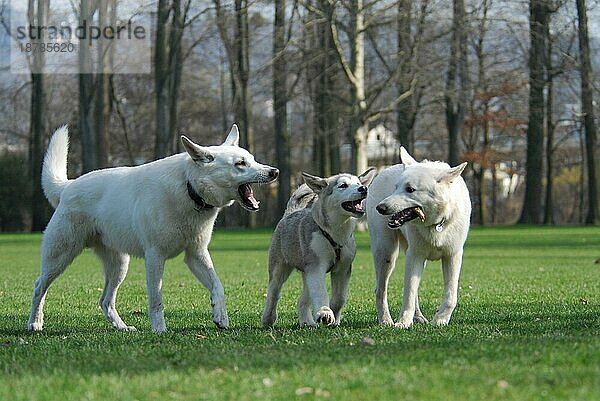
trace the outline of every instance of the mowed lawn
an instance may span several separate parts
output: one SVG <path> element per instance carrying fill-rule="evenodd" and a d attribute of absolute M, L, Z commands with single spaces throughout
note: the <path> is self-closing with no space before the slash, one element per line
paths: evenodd
<path fill-rule="evenodd" d="M 100 264 L 88 250 L 52 285 L 46 301 L 44 332 L 31 334 L 25 330 L 33 285 L 39 271 L 40 235 L 0 235 L 0 400 L 462 400 L 600 400 L 600 263 L 600 229 L 596 227 L 561 227 L 555 228 L 507 227 L 472 229 L 466 249 L 458 305 L 450 326 L 441 328 L 420 324 L 406 331 L 377 325 L 374 297 L 374 275 L 367 233 L 358 233 L 359 248 L 342 325 L 338 328 L 297 329 L 295 307 L 301 284 L 299 273 L 293 274 L 284 288 L 278 323 L 273 331 L 260 328 L 267 278 L 267 253 L 270 231 L 216 231 L 211 247 L 212 256 L 225 288 L 231 328 L 220 332 L 212 323 L 208 293 L 185 267 L 182 256 L 168 262 L 164 279 L 164 296 L 168 334 L 151 334 L 146 311 L 145 278 L 143 260 L 132 260 L 128 276 L 120 290 L 117 305 L 125 321 L 138 327 L 138 333 L 114 333 L 97 306 L 103 280 Z M 429 263 L 421 287 L 421 306 L 428 319 L 434 314 L 442 292 L 440 262 Z M 390 305 L 395 318 L 400 310 L 403 267 L 401 257 L 391 282 Z"/>

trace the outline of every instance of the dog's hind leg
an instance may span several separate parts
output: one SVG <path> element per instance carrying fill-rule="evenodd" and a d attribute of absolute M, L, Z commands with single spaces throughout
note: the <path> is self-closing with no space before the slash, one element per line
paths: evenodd
<path fill-rule="evenodd" d="M 337 327 L 340 323 L 341 317 L 341 311 L 347 300 L 349 284 L 352 267 L 351 266 L 341 266 L 331 271 L 331 283 L 332 293 L 330 303 L 331 308 L 335 316 L 335 324 Z"/>
<path fill-rule="evenodd" d="M 269 257 L 269 280 L 265 308 L 261 320 L 263 327 L 269 327 L 273 326 L 278 316 L 277 311 L 277 307 L 281 294 L 281 290 L 283 285 L 287 280 L 294 269 L 280 260 L 275 260 L 275 257 Z"/>
<path fill-rule="evenodd" d="M 300 327 L 315 327 L 316 325 L 313 315 L 311 306 L 310 297 L 306 280 L 305 274 L 302 274 L 303 284 L 303 291 L 298 301 L 297 307 L 299 316 L 299 323 Z"/>
<path fill-rule="evenodd" d="M 376 234 L 374 228 L 371 238 L 372 249 L 376 276 L 376 302 L 378 314 L 378 320 L 380 324 L 389 325 L 393 325 L 394 323 L 389 310 L 388 299 L 388 288 L 390 276 L 394 269 L 399 250 L 399 242 L 395 234 L 386 228 L 382 228 Z"/>
<path fill-rule="evenodd" d="M 444 293 L 440 307 L 432 320 L 432 324 L 440 326 L 444 326 L 448 324 L 458 301 L 458 292 L 459 278 L 462 260 L 462 250 L 453 255 L 447 256 L 442 258 L 442 267 L 444 282 Z"/>
<path fill-rule="evenodd" d="M 224 289 L 220 280 L 214 268 L 213 263 L 207 249 L 199 249 L 195 247 L 186 250 L 185 261 L 191 271 L 197 278 L 211 293 L 211 298 L 213 321 L 219 329 L 225 329 L 229 327 L 229 321 L 225 303 Z"/>
<path fill-rule="evenodd" d="M 48 289 L 52 283 L 68 266 L 83 249 L 85 245 L 85 239 L 73 224 L 58 218 L 52 218 L 46 229 L 42 243 L 41 271 L 39 277 L 36 281 L 34 287 L 31 310 L 27 328 L 32 331 L 40 331 L 43 327 L 43 309 Z"/>
<path fill-rule="evenodd" d="M 136 331 L 136 327 L 126 325 L 121 318 L 116 308 L 116 299 L 118 288 L 125 278 L 128 270 L 129 260 L 129 255 L 117 252 L 102 245 L 98 245 L 93 248 L 103 265 L 105 276 L 105 283 L 103 292 L 100 299 L 100 306 L 106 317 L 112 325 L 114 329 L 121 331 Z"/>

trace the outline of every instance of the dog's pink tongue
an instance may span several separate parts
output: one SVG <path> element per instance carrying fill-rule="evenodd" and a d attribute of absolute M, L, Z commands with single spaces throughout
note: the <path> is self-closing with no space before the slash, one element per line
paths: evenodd
<path fill-rule="evenodd" d="M 259 203 L 254 196 L 252 187 L 249 185 L 244 185 L 243 188 L 244 193 L 244 197 L 255 207 L 257 208 L 259 207 Z"/>

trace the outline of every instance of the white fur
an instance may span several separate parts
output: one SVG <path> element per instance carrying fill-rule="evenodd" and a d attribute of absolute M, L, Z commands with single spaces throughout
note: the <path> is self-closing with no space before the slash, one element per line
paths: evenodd
<path fill-rule="evenodd" d="M 402 147 L 401 152 L 403 164 L 399 164 L 386 169 L 377 176 L 369 188 L 366 205 L 373 257 L 376 274 L 376 298 L 379 322 L 383 324 L 394 324 L 389 311 L 387 296 L 389 277 L 394 268 L 400 245 L 406 253 L 403 304 L 396 327 L 409 327 L 415 322 L 427 322 L 419 307 L 418 290 L 421 276 L 427 260 L 441 260 L 444 279 L 444 293 L 440 307 L 431 323 L 437 325 L 447 325 L 458 301 L 458 284 L 462 261 L 463 247 L 467 237 L 470 221 L 471 204 L 467 187 L 460 175 L 467 163 L 451 168 L 446 163 L 424 161 L 420 163 L 415 160 Z M 388 227 L 389 215 L 414 206 L 420 206 L 425 214 L 425 221 L 413 220 L 394 230 Z M 378 212 L 377 207 L 387 212 L 385 216 Z M 411 193 L 407 191 L 408 185 L 416 190 Z M 442 222 L 440 233 L 435 229 Z"/>
<path fill-rule="evenodd" d="M 41 273 L 35 284 L 28 328 L 35 331 L 42 330 L 44 301 L 49 286 L 85 247 L 91 247 L 102 262 L 106 279 L 99 305 L 116 330 L 131 331 L 136 329 L 124 323 L 116 310 L 115 301 L 118 288 L 126 276 L 130 255 L 145 258 L 151 327 L 154 332 L 166 331 L 162 298 L 162 279 L 165 261 L 185 251 L 185 262 L 196 277 L 211 293 L 214 321 L 218 327 L 227 328 L 229 323 L 225 303 L 223 287 L 216 273 L 207 249 L 219 209 L 241 200 L 236 188 L 243 183 L 272 181 L 277 175 L 277 170 L 255 162 L 251 154 L 237 146 L 238 130 L 234 125 L 225 143 L 219 146 L 201 147 L 183 139 L 187 152 L 135 167 L 120 167 L 93 171 L 73 180 L 67 180 L 66 171 L 68 144 L 67 127 L 61 127 L 55 132 L 46 155 L 42 177 L 44 191 L 56 209 L 45 232 L 42 244 Z M 195 190 L 212 208 L 199 209 L 187 193 L 187 181 Z M 205 154 L 204 162 L 194 158 L 200 150 Z M 245 160 L 245 166 L 236 165 L 240 160 Z"/>

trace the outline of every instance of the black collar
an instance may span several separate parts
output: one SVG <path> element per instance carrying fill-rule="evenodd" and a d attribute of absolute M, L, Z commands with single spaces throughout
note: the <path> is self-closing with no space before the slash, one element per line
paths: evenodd
<path fill-rule="evenodd" d="M 341 254 L 341 250 L 343 246 L 337 243 L 331 236 L 331 235 L 317 224 L 317 226 L 322 234 L 326 238 L 333 248 L 335 252 L 336 260 L 336 262 L 340 260 Z"/>
<path fill-rule="evenodd" d="M 200 211 L 204 209 L 212 209 L 215 207 L 214 206 L 207 203 L 205 201 L 194 189 L 188 180 L 187 185 L 187 190 L 189 197 L 193 200 L 196 205 L 195 211 Z"/>

